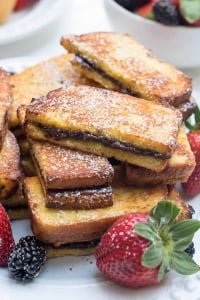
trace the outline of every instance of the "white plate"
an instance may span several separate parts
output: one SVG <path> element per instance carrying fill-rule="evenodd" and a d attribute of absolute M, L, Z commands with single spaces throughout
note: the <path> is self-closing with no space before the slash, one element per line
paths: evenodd
<path fill-rule="evenodd" d="M 4 24 L 0 26 L 0 45 L 3 45 L 21 40 L 40 30 L 54 21 L 64 12 L 64 8 L 63 10 L 65 0 L 38 0 L 35 4 L 23 10 L 17 12 L 13 12 L 10 17 L 8 21 Z"/>
<path fill-rule="evenodd" d="M 80 300 L 103 300 L 142 300 L 146 299 L 151 300 L 184 300 L 186 299 L 199 300 L 200 290 L 200 273 L 190 276 L 181 276 L 172 271 L 167 276 L 163 283 L 157 286 L 139 289 L 130 289 L 119 286 L 109 281 L 102 276 L 96 267 L 94 256 L 89 256 L 85 257 L 67 257 L 48 260 L 44 268 L 39 277 L 29 283 L 23 284 L 16 281 L 9 277 L 7 269 L 0 268 L 0 300 L 21 300 L 25 299 L 34 300 L 41 300 L 44 298 L 50 300 L 61 299 Z M 35 59 L 27 58 L 15 58 L 11 61 L 7 60 L 0 61 L 0 66 L 3 65 L 8 71 L 15 72 L 19 71 L 26 66 L 33 63 Z M 29 220 L 23 220 L 21 221 L 13 221 L 12 226 L 14 235 L 16 242 L 21 237 L 31 233 Z M 186 202 L 195 208 L 195 213 L 194 217 L 199 219 L 200 215 L 199 195 L 194 198 Z M 200 231 L 195 236 L 194 242 L 195 242 L 196 253 L 194 257 L 197 263 L 200 264 L 200 258 L 197 249 L 200 249 Z"/>

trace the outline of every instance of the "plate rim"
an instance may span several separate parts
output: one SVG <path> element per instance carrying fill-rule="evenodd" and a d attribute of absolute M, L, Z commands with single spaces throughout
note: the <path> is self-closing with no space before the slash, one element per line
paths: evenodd
<path fill-rule="evenodd" d="M 39 0 L 39 2 L 35 4 L 36 8 L 38 10 L 36 15 L 38 16 L 37 21 L 39 17 L 38 13 L 39 14 L 45 8 L 49 5 L 50 6 L 54 5 L 53 9 L 49 8 L 49 9 L 45 11 L 45 13 L 41 19 L 41 22 L 34 22 L 34 26 L 30 26 L 24 27 L 24 23 L 21 25 L 20 30 L 16 33 L 18 34 L 11 34 L 10 36 L 4 33 L 3 37 L 1 37 L 1 27 L 0 30 L 0 46 L 8 45 L 12 43 L 15 43 L 24 39 L 42 29 L 49 24 L 50 24 L 58 19 L 58 17 L 64 13 L 64 8 L 63 10 L 65 0 L 57 0 L 52 2 L 52 0 Z M 30 17 L 32 17 L 32 13 L 30 10 Z M 27 18 L 27 15 L 25 15 L 24 18 Z M 30 18 L 28 18 L 28 21 L 30 21 Z M 14 26 L 14 24 L 11 25 Z M 40 9 L 41 6 L 41 11 Z M 26 28 L 25 30 L 23 29 Z"/>

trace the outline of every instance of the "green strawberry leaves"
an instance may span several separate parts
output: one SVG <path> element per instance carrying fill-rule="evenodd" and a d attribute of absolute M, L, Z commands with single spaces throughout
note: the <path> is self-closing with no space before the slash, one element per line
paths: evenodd
<path fill-rule="evenodd" d="M 200 271 L 200 268 L 188 254 L 184 252 L 179 252 L 177 251 L 173 256 L 171 262 L 173 268 L 179 273 L 183 275 L 190 275 L 199 271 Z"/>
<path fill-rule="evenodd" d="M 179 221 L 175 220 L 181 210 L 169 200 L 165 200 L 158 203 L 157 206 L 152 209 L 147 223 L 139 223 L 134 225 L 134 230 L 137 234 L 150 241 L 150 245 L 144 252 L 142 258 L 142 265 L 148 268 L 154 268 L 159 266 L 158 279 L 160 281 L 162 280 L 165 274 L 171 268 L 175 269 L 179 274 L 189 275 L 194 273 L 200 271 L 200 268 L 185 251 L 185 250 L 192 242 L 193 237 L 195 233 L 200 227 L 200 221 L 190 219 Z"/>
<path fill-rule="evenodd" d="M 180 12 L 183 17 L 188 23 L 192 24 L 199 20 L 200 20 L 200 0 L 180 0 L 180 7 L 179 5 Z"/>
<path fill-rule="evenodd" d="M 195 124 L 193 126 L 187 119 L 185 122 L 186 127 L 192 132 L 197 131 L 199 131 L 200 129 L 200 110 L 198 106 L 197 105 L 194 113 Z"/>

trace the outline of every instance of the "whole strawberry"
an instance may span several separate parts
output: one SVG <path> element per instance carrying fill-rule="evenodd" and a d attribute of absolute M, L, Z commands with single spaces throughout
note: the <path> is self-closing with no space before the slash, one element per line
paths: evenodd
<path fill-rule="evenodd" d="M 195 126 L 191 125 L 188 121 L 186 121 L 186 125 L 190 131 L 187 136 L 192 150 L 195 156 L 196 166 L 193 172 L 186 183 L 183 183 L 182 186 L 184 191 L 187 196 L 192 197 L 200 193 L 200 111 L 198 107 L 197 106 L 195 113 Z"/>
<path fill-rule="evenodd" d="M 7 264 L 8 258 L 15 245 L 15 244 L 10 223 L 8 216 L 3 206 L 0 203 L 0 266 L 7 266 Z"/>
<path fill-rule="evenodd" d="M 192 242 L 194 233 L 200 228 L 200 221 L 190 219 L 177 222 L 176 219 L 180 210 L 177 206 L 170 201 L 160 201 L 157 206 L 153 209 L 148 217 L 144 215 L 132 213 L 119 219 L 103 236 L 99 245 L 96 251 L 96 262 L 99 269 L 106 277 L 121 285 L 132 287 L 139 287 L 152 285 L 156 284 L 162 280 L 171 267 L 181 274 L 188 275 L 199 271 L 200 268 L 185 251 Z"/>

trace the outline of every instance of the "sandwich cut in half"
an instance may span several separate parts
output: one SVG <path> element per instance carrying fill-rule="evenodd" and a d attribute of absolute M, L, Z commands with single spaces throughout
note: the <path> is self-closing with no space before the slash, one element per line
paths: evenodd
<path fill-rule="evenodd" d="M 53 257 L 67 255 L 87 255 L 94 251 L 94 245 L 101 237 L 104 232 L 119 218 L 128 213 L 134 212 L 148 214 L 153 207 L 160 201 L 167 198 L 176 203 L 181 208 L 179 218 L 182 219 L 190 218 L 191 214 L 189 209 L 185 202 L 183 201 L 175 188 L 168 189 L 166 185 L 161 185 L 145 188 L 138 188 L 127 186 L 123 184 L 113 186 L 113 205 L 106 208 L 86 210 L 63 210 L 45 207 L 45 200 L 42 187 L 38 177 L 30 177 L 25 179 L 24 184 L 24 193 L 29 205 L 31 220 L 31 226 L 34 235 L 48 246 L 47 250 L 48 256 Z M 93 248 L 90 247 L 92 241 Z"/>
<path fill-rule="evenodd" d="M 72 62 L 75 69 L 86 76 L 98 82 L 106 88 L 119 91 L 133 95 L 143 99 L 157 101 L 178 107 L 182 103 L 188 101 L 191 95 L 192 89 L 191 79 L 173 66 L 162 61 L 157 58 L 146 48 L 129 35 L 111 32 L 95 32 L 79 35 L 67 35 L 62 37 L 61 43 L 69 53 L 73 53 L 76 56 Z"/>
<path fill-rule="evenodd" d="M 69 149 L 43 142 L 31 141 L 31 154 L 42 186 L 45 199 L 45 205 L 48 207 L 53 207 L 59 209 L 95 209 L 109 206 L 113 204 L 113 197 L 111 185 L 114 174 L 113 168 L 107 159 L 107 158 L 81 152 L 81 151 Z"/>
<path fill-rule="evenodd" d="M 162 170 L 166 165 L 168 160 L 172 155 L 176 146 L 177 138 L 182 121 L 182 116 L 179 111 L 171 107 L 166 107 L 158 103 L 137 98 L 129 95 L 116 92 L 109 90 L 82 85 L 78 86 L 70 86 L 50 92 L 47 96 L 36 99 L 27 107 L 24 128 L 27 136 L 32 139 L 49 141 L 56 144 L 78 150 L 108 157 L 114 157 L 115 159 L 151 169 L 157 171 Z"/>
<path fill-rule="evenodd" d="M 126 179 L 127 183 L 142 186 L 148 184 L 154 185 L 159 183 L 170 184 L 174 184 L 182 182 L 186 182 L 192 173 L 195 167 L 195 158 L 193 153 L 190 147 L 184 127 L 181 127 L 178 137 L 177 142 L 176 148 L 172 156 L 168 161 L 167 166 L 160 172 L 156 172 L 149 170 L 145 168 L 134 166 L 135 165 L 126 164 Z"/>

